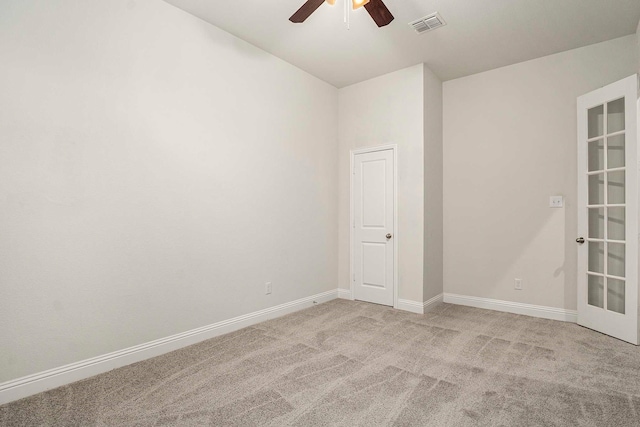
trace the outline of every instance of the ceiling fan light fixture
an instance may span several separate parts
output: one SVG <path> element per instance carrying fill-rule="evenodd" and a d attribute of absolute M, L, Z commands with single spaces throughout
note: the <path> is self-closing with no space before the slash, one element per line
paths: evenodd
<path fill-rule="evenodd" d="M 371 0 L 352 0 L 353 8 L 353 10 L 355 10 L 367 4 Z"/>
<path fill-rule="evenodd" d="M 378 27 L 383 27 L 389 24 L 395 19 L 382 0 L 351 0 L 352 6 L 354 10 L 366 5 L 365 9 Z M 302 5 L 289 19 L 292 23 L 302 23 L 323 4 L 327 3 L 334 6 L 337 0 L 306 0 Z M 349 0 L 344 0 L 344 21 L 349 29 Z"/>

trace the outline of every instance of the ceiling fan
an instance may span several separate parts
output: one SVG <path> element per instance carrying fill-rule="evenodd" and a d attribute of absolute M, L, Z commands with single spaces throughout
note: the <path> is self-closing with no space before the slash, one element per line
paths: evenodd
<path fill-rule="evenodd" d="M 351 0 L 353 5 L 354 10 L 363 6 L 367 11 L 379 28 L 387 25 L 392 22 L 394 18 L 382 0 Z M 325 2 L 334 5 L 336 0 L 308 0 L 288 19 L 294 23 L 302 23 L 317 9 Z"/>

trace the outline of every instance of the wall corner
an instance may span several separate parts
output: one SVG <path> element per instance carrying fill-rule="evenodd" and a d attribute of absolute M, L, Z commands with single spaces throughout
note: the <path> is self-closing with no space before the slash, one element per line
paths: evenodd
<path fill-rule="evenodd" d="M 427 64 L 423 64 L 423 115 L 424 159 L 424 241 L 423 284 L 423 301 L 428 301 L 443 293 L 443 101 L 442 90 L 443 84 L 440 78 L 429 68 Z"/>

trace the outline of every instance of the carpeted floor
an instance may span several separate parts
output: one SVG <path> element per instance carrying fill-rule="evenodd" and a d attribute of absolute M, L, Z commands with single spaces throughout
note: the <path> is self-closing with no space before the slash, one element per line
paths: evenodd
<path fill-rule="evenodd" d="M 640 426 L 640 348 L 572 324 L 445 304 L 422 316 L 371 304 L 341 300 L 334 301 L 197 344 L 193 346 L 0 407 L 0 426 L 70 425 L 131 426 L 181 425 L 248 426 L 388 426 Z"/>

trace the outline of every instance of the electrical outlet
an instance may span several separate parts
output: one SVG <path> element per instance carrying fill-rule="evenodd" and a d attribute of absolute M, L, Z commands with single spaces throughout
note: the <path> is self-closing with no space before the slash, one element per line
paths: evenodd
<path fill-rule="evenodd" d="M 549 207 L 554 208 L 561 208 L 565 205 L 564 204 L 563 196 L 550 196 L 549 205 Z"/>
<path fill-rule="evenodd" d="M 515 281 L 514 289 L 518 290 L 522 290 L 523 288 L 522 279 L 520 279 L 516 278 Z"/>
<path fill-rule="evenodd" d="M 265 285 L 265 294 L 268 295 L 272 293 L 272 282 L 266 282 Z"/>

